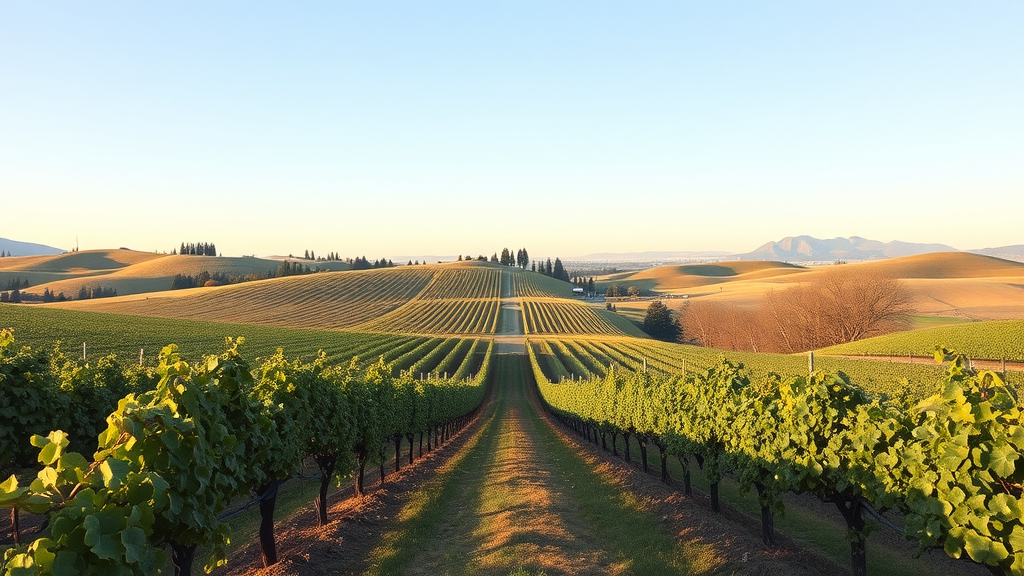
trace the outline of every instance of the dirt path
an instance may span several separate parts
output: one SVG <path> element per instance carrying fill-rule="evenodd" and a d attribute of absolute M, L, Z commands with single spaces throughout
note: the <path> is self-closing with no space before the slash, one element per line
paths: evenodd
<path fill-rule="evenodd" d="M 479 438 L 446 481 L 455 488 L 448 494 L 439 494 L 433 505 L 419 513 L 431 519 L 434 507 L 439 512 L 427 538 L 416 541 L 410 534 L 415 532 L 415 518 L 392 534 L 395 539 L 380 550 L 382 558 L 369 573 L 397 573 L 415 575 L 452 574 L 506 575 L 524 565 L 547 574 L 614 574 L 618 563 L 605 547 L 574 499 L 571 479 L 559 473 L 558 464 L 536 439 L 538 421 L 527 417 L 524 368 L 520 356 L 502 356 L 498 360 L 502 386 Z M 401 559 L 387 553 L 388 549 L 406 549 L 413 545 L 418 552 Z"/>
<path fill-rule="evenodd" d="M 525 338 L 522 323 L 522 308 L 518 299 L 515 295 L 512 280 L 512 274 L 502 271 L 502 296 L 499 314 L 498 330 L 495 336 L 496 351 L 500 354 L 525 354 Z"/>

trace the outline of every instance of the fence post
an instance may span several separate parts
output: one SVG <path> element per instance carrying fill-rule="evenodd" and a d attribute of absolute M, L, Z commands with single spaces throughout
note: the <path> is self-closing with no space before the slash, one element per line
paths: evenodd
<path fill-rule="evenodd" d="M 809 352 L 809 373 L 813 373 L 815 368 L 814 365 L 814 354 L 813 350 Z"/>

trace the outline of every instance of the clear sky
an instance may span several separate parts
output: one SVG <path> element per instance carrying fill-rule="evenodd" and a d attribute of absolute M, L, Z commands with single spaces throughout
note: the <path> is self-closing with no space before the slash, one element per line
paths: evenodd
<path fill-rule="evenodd" d="M 342 255 L 475 254 L 524 245 L 534 255 L 578 255 L 602 251 L 750 250 L 767 241 L 798 234 L 945 243 L 964 249 L 1024 243 L 1024 2 L 1008 1 L 899 1 L 561 2 L 541 1 L 411 2 L 35 2 L 0 0 L 0 237 L 70 248 L 78 235 L 81 249 L 127 246 L 143 250 L 169 250 L 183 241 L 213 241 L 225 255 L 339 251 Z"/>

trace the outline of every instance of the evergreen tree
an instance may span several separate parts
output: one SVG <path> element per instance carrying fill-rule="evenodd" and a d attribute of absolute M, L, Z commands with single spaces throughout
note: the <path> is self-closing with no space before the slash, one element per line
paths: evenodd
<path fill-rule="evenodd" d="M 553 274 L 553 266 L 552 262 L 550 258 L 548 258 L 545 265 L 545 269 L 544 274 L 548 276 L 552 276 Z"/>
<path fill-rule="evenodd" d="M 568 283 L 569 279 L 568 273 L 565 270 L 559 258 L 556 258 L 553 269 L 552 276 L 557 279 L 567 281 Z"/>
<path fill-rule="evenodd" d="M 643 330 L 653 337 L 667 341 L 676 341 L 680 333 L 680 326 L 678 320 L 672 317 L 670 310 L 660 301 L 654 301 L 648 308 L 642 326 Z"/>

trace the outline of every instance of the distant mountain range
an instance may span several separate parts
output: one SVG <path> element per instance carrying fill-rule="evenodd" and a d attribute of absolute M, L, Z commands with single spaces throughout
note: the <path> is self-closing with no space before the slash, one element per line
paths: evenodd
<path fill-rule="evenodd" d="M 934 252 L 959 251 L 955 248 L 941 244 L 924 244 L 895 241 L 885 243 L 854 236 L 849 238 L 818 239 L 808 236 L 786 237 L 778 242 L 769 242 L 749 253 L 737 255 L 738 259 L 747 260 L 767 260 L 791 262 L 850 261 L 874 260 L 916 255 Z"/>
<path fill-rule="evenodd" d="M 764 260 L 796 263 L 844 261 L 848 262 L 885 259 L 939 252 L 958 252 L 962 251 L 948 245 L 935 243 L 928 244 L 897 241 L 885 242 L 858 237 L 823 239 L 802 235 L 767 243 L 748 253 L 736 254 L 709 251 L 699 252 L 654 252 L 598 253 L 564 259 L 575 263 L 592 262 L 661 262 L 707 260 L 727 261 L 746 260 Z M 1024 244 L 1000 247 L 968 250 L 966 252 L 1024 262 Z"/>
<path fill-rule="evenodd" d="M 1024 262 L 1024 245 L 1013 245 L 1001 247 L 970 250 L 969 252 L 982 255 L 991 256 L 1013 261 Z"/>
<path fill-rule="evenodd" d="M 15 241 L 4 238 L 0 238 L 0 250 L 5 253 L 10 252 L 11 256 L 50 255 L 63 254 L 66 250 L 40 244 Z"/>

